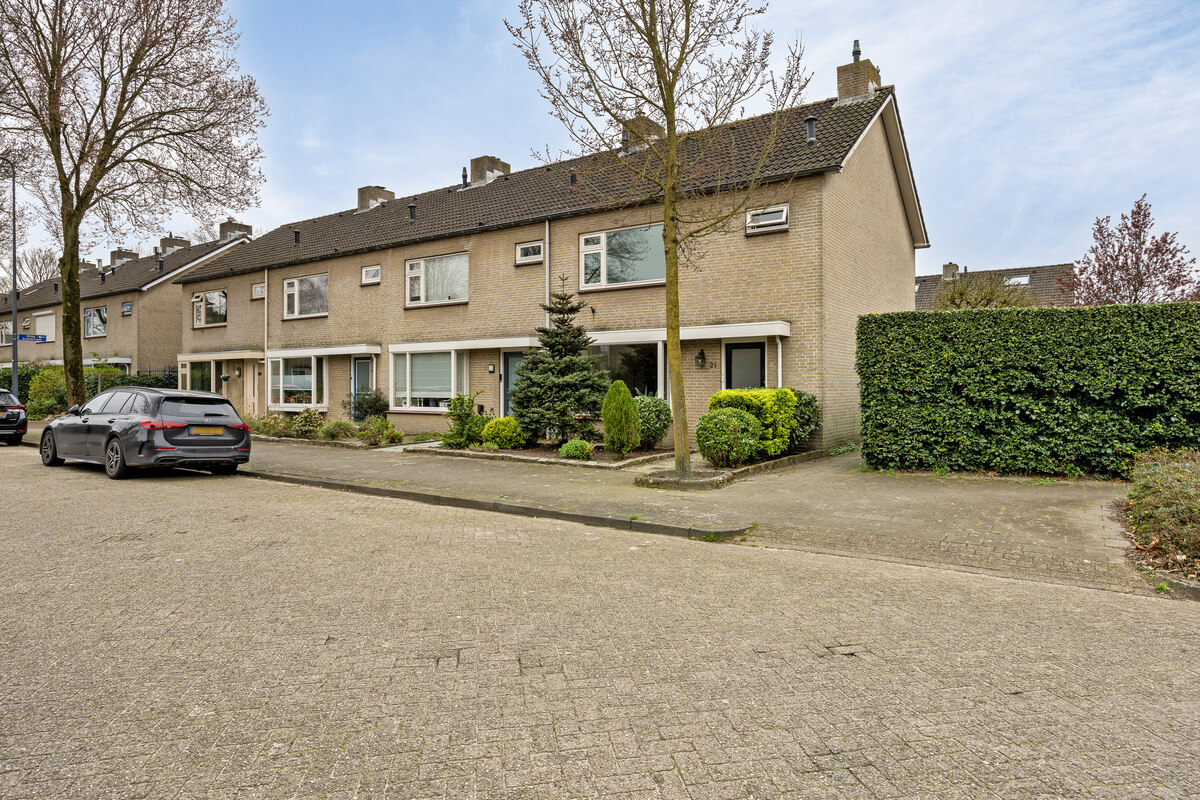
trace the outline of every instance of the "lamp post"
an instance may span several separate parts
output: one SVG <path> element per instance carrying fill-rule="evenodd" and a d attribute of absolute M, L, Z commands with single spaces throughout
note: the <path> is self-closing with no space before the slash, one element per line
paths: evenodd
<path fill-rule="evenodd" d="M 12 176 L 12 204 L 10 210 L 12 222 L 11 228 L 12 232 L 12 285 L 10 293 L 12 310 L 11 335 L 11 391 L 15 399 L 19 398 L 18 389 L 18 346 L 17 333 L 18 307 L 17 263 L 16 188 L 17 184 L 15 163 L 7 157 L 0 156 L 0 160 L 6 163 L 10 167 Z"/>

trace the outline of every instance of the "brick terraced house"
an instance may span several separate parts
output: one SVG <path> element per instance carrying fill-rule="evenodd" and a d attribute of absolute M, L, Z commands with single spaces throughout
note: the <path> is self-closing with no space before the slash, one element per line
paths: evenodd
<path fill-rule="evenodd" d="M 389 398 L 389 415 L 405 432 L 445 431 L 444 406 L 455 392 L 480 392 L 479 401 L 498 415 L 507 413 L 517 365 L 547 318 L 539 306 L 561 280 L 589 304 L 581 317 L 606 368 L 637 392 L 666 396 L 664 264 L 661 246 L 662 204 L 651 201 L 615 209 L 583 185 L 604 179 L 589 173 L 585 158 L 514 172 L 497 157 L 474 158 L 461 184 L 400 198 L 380 187 L 362 187 L 353 209 L 285 225 L 180 278 L 185 309 L 179 365 L 182 386 L 223 390 L 245 415 L 316 408 L 336 418 L 351 397 L 376 388 Z M 839 97 L 799 107 L 778 141 L 752 206 L 731 230 L 705 238 L 694 268 L 681 269 L 680 290 L 684 375 L 691 423 L 705 412 L 708 397 L 723 387 L 788 386 L 816 393 L 824 409 L 819 445 L 829 446 L 858 436 L 859 412 L 854 362 L 856 321 L 860 314 L 914 309 L 915 248 L 929 246 L 893 89 L 883 86 L 872 63 L 856 60 L 838 69 Z M 731 172 L 746 173 L 769 121 L 759 116 L 722 130 L 747 145 Z M 226 316 L 212 321 L 200 309 L 211 302 L 225 302 Z"/>
<path fill-rule="evenodd" d="M 164 236 L 156 253 L 142 257 L 132 251 L 120 249 L 110 252 L 110 266 L 80 265 L 80 285 L 84 365 L 106 362 L 126 372 L 173 370 L 182 344 L 178 321 L 179 308 L 178 287 L 171 282 L 190 270 L 198 268 L 248 242 L 251 228 L 234 222 L 224 222 L 218 240 L 194 245 L 184 239 Z M 18 341 L 18 357 L 21 362 L 63 363 L 62 293 L 58 277 L 21 289 L 18 299 L 18 334 L 45 335 L 45 342 Z M 0 322 L 0 363 L 11 361 L 11 318 Z M 0 299 L 0 308 L 9 309 L 11 301 L 7 295 Z"/>

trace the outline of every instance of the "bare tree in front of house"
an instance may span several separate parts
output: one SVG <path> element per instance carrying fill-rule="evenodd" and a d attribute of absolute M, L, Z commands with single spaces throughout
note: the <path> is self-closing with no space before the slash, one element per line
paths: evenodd
<path fill-rule="evenodd" d="M 100 232 L 120 241 L 125 231 L 153 229 L 178 209 L 204 219 L 225 208 L 243 209 L 257 201 L 261 152 L 255 140 L 267 111 L 254 79 L 242 74 L 234 56 L 238 35 L 222 0 L 5 0 L 0 5 L 0 148 L 27 151 L 20 177 L 28 191 L 40 201 L 49 227 L 62 247 L 63 351 L 69 401 L 84 401 L 79 276 L 79 250 Z"/>
<path fill-rule="evenodd" d="M 660 200 L 663 207 L 662 243 L 665 263 L 666 356 L 673 416 L 676 472 L 690 476 L 689 439 L 680 338 L 679 269 L 698 238 L 724 229 L 730 220 L 743 214 L 788 116 L 786 110 L 800 103 L 809 79 L 801 67 L 802 47 L 792 44 L 779 72 L 771 70 L 773 35 L 748 26 L 766 7 L 746 0 L 521 0 L 519 21 L 505 23 L 529 65 L 541 80 L 541 93 L 581 154 L 594 157 L 581 189 L 604 185 L 603 205 L 618 206 Z M 764 93 L 772 111 L 759 138 L 740 137 L 728 124 L 742 114 L 745 102 Z M 614 148 L 623 136 L 626 146 Z"/>
<path fill-rule="evenodd" d="M 933 308 L 940 310 L 986 308 L 1029 307 L 1039 305 L 1038 296 L 1026 286 L 1011 284 L 1004 275 L 992 272 L 975 273 L 963 272 L 948 281 L 944 281 L 932 301 Z"/>
<path fill-rule="evenodd" d="M 1093 242 L 1086 255 L 1075 263 L 1071 276 L 1059 279 L 1060 289 L 1073 297 L 1073 304 L 1081 306 L 1116 304 L 1173 302 L 1200 298 L 1200 282 L 1194 272 L 1196 259 L 1188 258 L 1189 248 L 1177 242 L 1177 233 L 1167 232 L 1153 237 L 1154 219 L 1144 193 L 1129 214 L 1121 214 L 1120 221 L 1114 229 L 1109 216 L 1096 219 L 1093 228 Z"/>

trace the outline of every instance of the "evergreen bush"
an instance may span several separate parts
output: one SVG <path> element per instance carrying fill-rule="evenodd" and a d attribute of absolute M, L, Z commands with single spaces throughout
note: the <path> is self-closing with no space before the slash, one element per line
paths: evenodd
<path fill-rule="evenodd" d="M 559 455 L 563 458 L 579 460 L 591 460 L 594 452 L 592 444 L 586 441 L 577 439 L 565 442 L 559 449 Z"/>
<path fill-rule="evenodd" d="M 794 413 L 795 425 L 791 434 L 790 449 L 794 451 L 800 450 L 805 444 L 811 435 L 820 426 L 820 409 L 816 397 L 810 393 L 795 389 L 790 389 L 797 401 Z"/>
<path fill-rule="evenodd" d="M 621 457 L 640 444 L 640 419 L 632 396 L 624 382 L 616 379 L 611 385 L 604 399 L 601 413 L 604 426 L 604 449 Z"/>
<path fill-rule="evenodd" d="M 526 444 L 527 439 L 516 419 L 510 416 L 506 416 L 489 421 L 484 427 L 481 435 L 482 443 L 495 445 L 496 449 L 522 449 Z"/>
<path fill-rule="evenodd" d="M 25 404 L 31 399 L 29 395 L 30 384 L 34 377 L 47 368 L 39 362 L 30 362 L 26 363 L 18 363 L 18 401 Z M 0 369 L 0 390 L 6 391 L 11 390 L 11 366 Z"/>
<path fill-rule="evenodd" d="M 722 408 L 704 415 L 698 420 L 695 433 L 699 452 L 710 463 L 719 468 L 736 467 L 756 457 L 761 450 L 762 426 L 755 417 L 748 412 L 739 408 Z"/>
<path fill-rule="evenodd" d="M 291 421 L 291 427 L 293 435 L 300 438 L 311 438 L 316 435 L 323 425 L 323 418 L 321 412 L 314 408 L 305 408 L 296 414 Z"/>
<path fill-rule="evenodd" d="M 639 448 L 643 450 L 652 450 L 659 444 L 671 427 L 672 417 L 670 406 L 664 399 L 651 395 L 637 395 L 633 399 L 639 417 L 641 442 Z"/>
<path fill-rule="evenodd" d="M 600 357 L 587 352 L 591 341 L 584 328 L 575 324 L 575 317 L 587 305 L 564 288 L 552 293 L 550 303 L 540 306 L 550 314 L 550 326 L 536 328 L 542 349 L 526 351 L 517 373 L 517 379 L 510 395 L 513 414 L 529 439 L 536 439 L 546 432 L 553 443 L 583 438 L 593 429 L 592 421 L 599 413 L 609 380 L 607 372 L 596 368 Z"/>
<path fill-rule="evenodd" d="M 862 453 L 872 468 L 990 471 L 1014 473 L 1129 475 L 1135 453 L 1155 448 L 1200 447 L 1200 303 L 1065 308 L 988 309 L 867 315 L 859 319 L 857 360 L 862 406 Z"/>
<path fill-rule="evenodd" d="M 460 393 L 450 399 L 447 412 L 443 416 L 449 419 L 449 430 L 442 438 L 442 442 L 445 447 L 456 449 L 464 449 L 480 444 L 482 440 L 482 433 L 486 425 L 491 419 L 490 415 L 480 414 L 476 408 L 476 400 L 481 392 L 469 395 Z"/>
<path fill-rule="evenodd" d="M 395 444 L 403 441 L 403 432 L 385 417 L 380 416 L 366 418 L 359 430 L 358 437 L 368 445 L 374 447 L 386 444 Z"/>
<path fill-rule="evenodd" d="M 778 456 L 791 446 L 797 421 L 796 414 L 797 398 L 791 389 L 758 388 L 720 391 L 710 397 L 708 405 L 710 412 L 723 409 L 740 409 L 752 415 L 759 423 L 761 430 L 760 454 L 767 456 Z"/>

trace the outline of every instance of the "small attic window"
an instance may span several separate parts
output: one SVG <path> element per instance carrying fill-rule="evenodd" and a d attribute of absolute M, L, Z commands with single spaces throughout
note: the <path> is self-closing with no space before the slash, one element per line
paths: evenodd
<path fill-rule="evenodd" d="M 1030 279 L 1030 275 L 1023 275 L 1021 276 L 1015 276 L 1006 280 L 1006 285 L 1013 286 L 1025 286 L 1029 285 Z"/>
<path fill-rule="evenodd" d="M 543 259 L 543 243 L 541 240 L 522 243 L 516 245 L 515 262 L 518 266 L 522 265 L 542 263 Z"/>
<path fill-rule="evenodd" d="M 780 231 L 787 231 L 789 206 L 785 203 L 767 208 L 754 210 L 747 213 L 745 231 L 747 235 Z"/>

